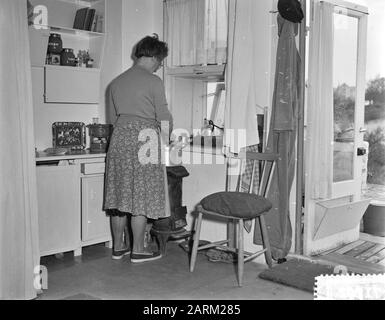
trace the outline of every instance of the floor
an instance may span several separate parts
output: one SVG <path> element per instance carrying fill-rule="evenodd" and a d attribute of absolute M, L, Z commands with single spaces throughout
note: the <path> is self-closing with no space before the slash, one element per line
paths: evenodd
<path fill-rule="evenodd" d="M 227 300 L 313 300 L 313 294 L 258 278 L 258 273 L 266 269 L 266 265 L 250 262 L 245 265 L 244 284 L 242 288 L 237 286 L 235 267 L 231 264 L 220 262 L 210 262 L 203 253 L 198 254 L 197 264 L 194 272 L 190 273 L 188 267 L 188 254 L 175 242 L 168 242 L 166 255 L 160 260 L 135 265 L 130 262 L 129 257 L 125 257 L 121 260 L 111 260 L 111 250 L 103 245 L 97 245 L 84 248 L 82 256 L 74 258 L 73 253 L 65 253 L 63 257 L 50 256 L 41 258 L 41 264 L 46 266 L 48 270 L 48 287 L 37 299 L 42 300 L 58 300 L 62 299 L 81 300 L 103 299 L 110 300 Z"/>
<path fill-rule="evenodd" d="M 378 237 L 361 232 L 359 240 L 342 246 L 326 253 L 322 255 L 322 259 L 325 260 L 347 266 L 353 272 L 362 274 L 383 273 L 385 272 L 385 237 Z"/>

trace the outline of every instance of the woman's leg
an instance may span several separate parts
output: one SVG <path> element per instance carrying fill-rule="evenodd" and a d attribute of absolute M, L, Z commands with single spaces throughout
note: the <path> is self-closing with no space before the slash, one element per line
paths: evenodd
<path fill-rule="evenodd" d="M 131 221 L 131 225 L 133 237 L 133 243 L 132 252 L 137 253 L 143 253 L 144 251 L 144 238 L 147 222 L 147 217 L 143 216 L 132 216 Z"/>
<path fill-rule="evenodd" d="M 124 216 L 111 216 L 111 224 L 113 240 L 113 246 L 115 251 L 120 251 L 126 249 L 127 249 L 127 247 L 123 240 L 124 240 L 123 236 L 127 223 L 127 217 L 126 215 Z"/>
<path fill-rule="evenodd" d="M 128 225 L 129 222 L 127 217 L 127 223 L 124 229 L 124 243 L 126 248 L 131 248 L 130 244 L 132 240 L 130 234 L 130 229 Z"/>

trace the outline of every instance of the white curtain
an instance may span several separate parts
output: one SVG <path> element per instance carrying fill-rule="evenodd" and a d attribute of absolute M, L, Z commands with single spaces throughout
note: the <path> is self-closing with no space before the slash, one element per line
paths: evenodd
<path fill-rule="evenodd" d="M 227 32 L 227 0 L 166 0 L 165 4 L 166 24 L 166 40 L 170 49 L 168 60 L 168 66 L 174 66 L 202 65 L 213 64 L 222 64 L 226 62 Z"/>
<path fill-rule="evenodd" d="M 226 73 L 226 94 L 225 127 L 226 129 L 224 145 L 232 152 L 237 152 L 242 148 L 246 146 L 251 146 L 259 143 L 259 139 L 257 127 L 257 97 L 256 60 L 258 49 L 258 39 L 255 35 L 257 28 L 258 5 L 258 1 L 252 0 L 229 0 L 229 18 L 228 53 L 228 59 Z"/>
<path fill-rule="evenodd" d="M 0 7 L 0 148 L 1 152 L 0 163 L 0 197 L 1 201 L 0 214 L 0 299 L 32 299 L 36 297 L 36 291 L 34 287 L 34 268 L 39 265 L 38 230 L 35 163 L 31 74 L 30 63 L 27 17 L 27 0 L 0 0 Z"/>
<path fill-rule="evenodd" d="M 334 7 L 331 3 L 315 1 L 310 33 L 309 72 L 308 109 L 307 119 L 306 150 L 307 157 L 306 165 L 308 196 L 313 199 L 323 199 L 331 197 L 331 192 L 333 173 L 333 62 L 333 17 Z"/>

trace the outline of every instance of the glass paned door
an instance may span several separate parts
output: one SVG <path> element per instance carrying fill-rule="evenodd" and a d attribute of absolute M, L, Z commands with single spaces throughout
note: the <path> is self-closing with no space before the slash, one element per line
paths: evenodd
<path fill-rule="evenodd" d="M 358 151 L 363 147 L 364 125 L 365 91 L 366 41 L 367 15 L 351 9 L 341 7 L 337 5 L 334 10 L 333 19 L 333 137 L 333 175 L 332 198 L 351 196 L 352 200 L 361 198 L 362 171 L 363 167 L 362 155 Z"/>

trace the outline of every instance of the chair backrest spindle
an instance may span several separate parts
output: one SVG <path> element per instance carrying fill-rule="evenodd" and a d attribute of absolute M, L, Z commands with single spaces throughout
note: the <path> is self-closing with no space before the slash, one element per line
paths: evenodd
<path fill-rule="evenodd" d="M 255 173 L 256 163 L 257 160 L 253 160 L 252 166 L 252 170 L 250 180 L 249 188 L 248 193 L 253 193 L 253 189 L 255 177 Z"/>

